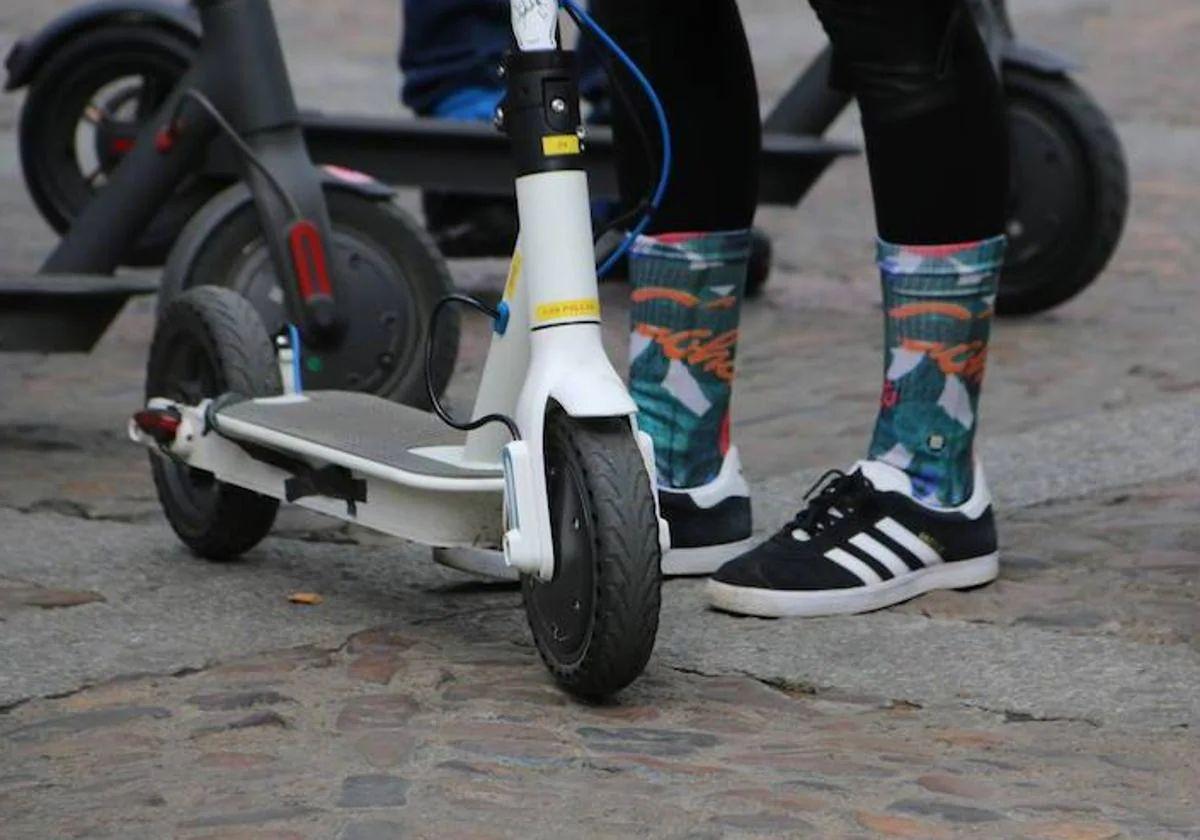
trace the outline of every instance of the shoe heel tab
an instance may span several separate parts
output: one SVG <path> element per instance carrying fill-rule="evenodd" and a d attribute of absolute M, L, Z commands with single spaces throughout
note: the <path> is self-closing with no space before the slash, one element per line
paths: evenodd
<path fill-rule="evenodd" d="M 750 496 L 749 487 L 744 477 L 739 450 L 736 445 L 730 445 L 724 457 L 721 469 L 718 474 L 715 484 L 723 490 L 726 496 Z"/>
<path fill-rule="evenodd" d="M 959 508 L 960 512 L 972 519 L 979 518 L 992 504 L 992 498 L 982 463 L 977 458 L 974 462 L 973 477 L 973 486 L 971 495 Z"/>
<path fill-rule="evenodd" d="M 725 454 L 720 474 L 726 474 L 730 472 L 742 475 L 742 466 L 739 449 L 736 444 L 731 444 Z"/>

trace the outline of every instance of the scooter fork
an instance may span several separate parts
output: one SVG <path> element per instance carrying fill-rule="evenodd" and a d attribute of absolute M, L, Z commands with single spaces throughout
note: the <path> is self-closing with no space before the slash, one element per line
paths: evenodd
<path fill-rule="evenodd" d="M 638 444 L 651 488 L 656 487 L 652 441 L 636 428 L 636 406 L 605 352 L 601 341 L 599 295 L 594 259 L 587 179 L 582 165 L 583 135 L 571 54 L 557 48 L 557 3 L 552 0 L 512 0 L 512 20 L 518 48 L 506 61 L 507 94 L 498 117 L 511 140 L 517 165 L 516 196 L 521 231 L 500 306 L 501 315 L 485 367 L 474 414 L 503 413 L 515 418 L 522 438 L 504 446 L 501 429 L 485 427 L 469 434 L 465 452 L 466 461 L 495 462 L 499 451 L 506 478 L 505 562 L 519 571 L 552 579 L 554 567 L 543 442 L 546 414 L 556 404 L 573 418 L 626 418 Z M 667 526 L 659 516 L 659 542 L 663 552 L 670 546 Z"/>

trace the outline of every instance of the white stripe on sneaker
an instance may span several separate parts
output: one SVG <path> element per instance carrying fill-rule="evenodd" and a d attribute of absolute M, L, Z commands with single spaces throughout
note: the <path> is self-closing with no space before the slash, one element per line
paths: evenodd
<path fill-rule="evenodd" d="M 849 540 L 850 544 L 869 555 L 886 567 L 896 576 L 908 574 L 910 570 L 907 564 L 893 551 L 866 533 L 859 533 Z"/>
<path fill-rule="evenodd" d="M 864 562 L 840 548 L 833 548 L 826 552 L 824 556 L 858 578 L 866 585 L 882 582 L 882 578 Z"/>
<path fill-rule="evenodd" d="M 875 528 L 910 552 L 926 566 L 942 563 L 943 559 L 938 552 L 902 525 L 890 517 L 885 517 L 875 524 Z"/>

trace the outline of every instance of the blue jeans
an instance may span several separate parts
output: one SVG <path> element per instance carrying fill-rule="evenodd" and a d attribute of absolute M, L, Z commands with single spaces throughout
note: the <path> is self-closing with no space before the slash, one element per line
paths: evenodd
<path fill-rule="evenodd" d="M 508 0 L 410 0 L 402 2 L 403 32 L 398 61 L 404 78 L 401 93 L 402 102 L 419 115 L 431 114 L 443 98 L 467 88 L 500 88 L 502 84 L 498 71 L 499 64 L 511 41 L 510 6 Z"/>
<path fill-rule="evenodd" d="M 401 94 L 402 102 L 419 115 L 433 114 L 440 103 L 448 97 L 466 89 L 498 89 L 503 86 L 497 69 L 512 40 L 509 0 L 408 0 L 402 3 L 403 34 L 398 61 L 404 78 Z M 592 44 L 586 39 L 579 45 L 583 94 L 591 101 L 604 94 L 604 80 Z"/>

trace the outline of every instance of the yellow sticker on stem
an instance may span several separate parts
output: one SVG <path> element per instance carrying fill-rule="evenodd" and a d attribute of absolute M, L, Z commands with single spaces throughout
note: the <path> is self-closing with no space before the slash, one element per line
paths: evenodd
<path fill-rule="evenodd" d="M 503 299 L 510 301 L 514 298 L 522 267 L 522 254 L 518 251 L 514 251 L 504 289 Z"/>
<path fill-rule="evenodd" d="M 539 324 L 549 321 L 567 319 L 598 318 L 600 314 L 600 304 L 596 298 L 559 301 L 540 304 L 536 306 L 534 316 L 535 323 Z"/>
<path fill-rule="evenodd" d="M 543 155 L 548 156 L 576 155 L 581 153 L 581 147 L 579 137 L 572 134 L 542 136 Z"/>

